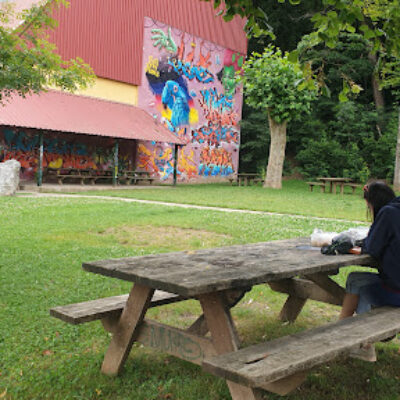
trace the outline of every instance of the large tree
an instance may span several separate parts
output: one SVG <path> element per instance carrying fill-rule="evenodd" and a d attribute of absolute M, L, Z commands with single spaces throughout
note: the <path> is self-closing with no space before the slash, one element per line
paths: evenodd
<path fill-rule="evenodd" d="M 57 26 L 57 22 L 52 17 L 54 8 L 67 5 L 66 0 L 51 0 L 34 6 L 28 10 L 17 11 L 12 2 L 1 2 L 0 7 L 0 103 L 7 97 L 14 93 L 24 96 L 30 93 L 37 93 L 51 87 L 58 87 L 65 90 L 71 91 L 88 86 L 93 81 L 94 76 L 90 66 L 86 64 L 79 58 L 64 60 L 57 54 L 55 46 L 48 41 L 48 32 Z"/>
<path fill-rule="evenodd" d="M 270 137 L 270 147 L 264 187 L 269 187 L 278 189 L 282 188 L 282 175 L 286 144 L 286 133 L 287 123 L 303 113 L 310 111 L 312 100 L 316 98 L 317 87 L 315 81 L 305 75 L 299 64 L 288 59 L 287 53 L 283 54 L 280 50 L 269 47 L 261 54 L 253 53 L 244 66 L 243 73 L 240 79 L 243 83 L 247 101 L 249 105 L 266 113 L 268 117 Z"/>
<path fill-rule="evenodd" d="M 400 0 L 321 0 L 322 10 L 314 14 L 312 19 L 314 27 L 313 31 L 302 44 L 304 48 L 323 44 L 330 48 L 334 48 L 340 41 L 340 34 L 344 32 L 361 34 L 368 44 L 369 48 L 369 58 L 375 69 L 372 75 L 372 84 L 374 91 L 374 98 L 377 109 L 383 109 L 384 104 L 381 87 L 393 87 L 393 83 L 388 83 L 385 77 L 385 72 L 391 64 L 399 66 L 400 54 Z M 248 18 L 247 29 L 250 34 L 260 35 L 263 29 L 273 36 L 268 21 L 268 16 L 263 10 L 263 4 L 273 2 L 285 3 L 285 0 L 225 0 L 222 13 L 227 21 L 237 15 Z M 350 93 L 357 93 L 362 89 L 357 82 L 344 79 L 340 100 L 346 101 Z M 400 191 L 400 112 L 399 115 L 399 125 L 396 155 L 394 187 Z M 220 7 L 222 2 L 218 0 L 213 0 L 216 8 Z M 292 4 L 298 4 L 303 0 L 288 0 Z M 290 55 L 292 59 L 299 55 L 297 50 Z M 396 81 L 395 86 L 399 86 L 399 81 Z"/>

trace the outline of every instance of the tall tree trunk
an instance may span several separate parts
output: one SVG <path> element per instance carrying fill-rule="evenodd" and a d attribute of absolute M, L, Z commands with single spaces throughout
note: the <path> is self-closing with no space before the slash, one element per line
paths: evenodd
<path fill-rule="evenodd" d="M 266 172 L 266 177 L 264 187 L 268 187 L 278 189 L 282 189 L 282 179 L 283 165 L 285 156 L 286 140 L 286 134 L 287 122 L 280 124 L 276 123 L 271 117 L 269 113 L 268 114 L 271 141 L 270 142 L 270 147 L 268 164 Z"/>
<path fill-rule="evenodd" d="M 373 91 L 373 95 L 375 106 L 377 111 L 383 110 L 385 105 L 385 103 L 382 91 L 379 87 L 379 83 L 377 74 L 376 70 L 376 66 L 378 61 L 376 53 L 369 53 L 368 58 L 374 68 L 374 70 L 371 77 L 371 82 Z"/>
<path fill-rule="evenodd" d="M 395 161 L 394 178 L 393 187 L 394 185 L 394 190 L 399 191 L 400 191 L 400 105 L 398 109 L 399 114 L 398 119 L 398 132 L 397 139 L 396 154 Z"/>

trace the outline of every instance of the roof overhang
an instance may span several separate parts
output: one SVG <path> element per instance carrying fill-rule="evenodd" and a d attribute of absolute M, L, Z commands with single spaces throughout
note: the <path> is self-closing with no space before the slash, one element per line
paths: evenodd
<path fill-rule="evenodd" d="M 5 100 L 5 104 L 0 106 L 0 125 L 20 127 L 62 132 L 120 138 L 172 143 L 182 145 L 186 144 L 185 140 L 181 139 L 145 111 L 135 106 L 103 100 L 95 98 L 75 95 L 54 90 L 32 95 L 25 98 L 15 95 Z"/>

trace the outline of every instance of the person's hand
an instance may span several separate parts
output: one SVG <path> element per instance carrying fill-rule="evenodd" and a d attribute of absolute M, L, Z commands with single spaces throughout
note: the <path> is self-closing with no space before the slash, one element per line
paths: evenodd
<path fill-rule="evenodd" d="M 349 250 L 349 253 L 358 255 L 361 254 L 361 247 L 353 247 L 353 248 Z"/>

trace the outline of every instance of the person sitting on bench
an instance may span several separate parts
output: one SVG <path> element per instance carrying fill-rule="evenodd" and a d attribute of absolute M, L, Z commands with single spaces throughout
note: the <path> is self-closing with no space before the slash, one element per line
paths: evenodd
<path fill-rule="evenodd" d="M 400 197 L 397 197 L 391 188 L 383 182 L 374 181 L 364 186 L 363 190 L 368 209 L 372 213 L 373 222 L 367 236 L 362 243 L 362 253 L 368 253 L 378 261 L 378 273 L 368 272 L 353 272 L 349 274 L 346 284 L 346 293 L 339 319 L 350 317 L 355 313 L 359 314 L 369 311 L 373 307 L 388 305 L 400 307 Z M 367 343 L 360 349 L 350 355 L 367 361 L 376 361 L 375 347 Z"/>

